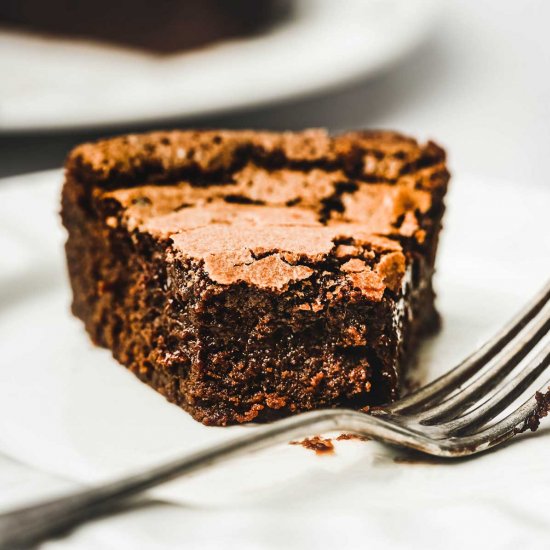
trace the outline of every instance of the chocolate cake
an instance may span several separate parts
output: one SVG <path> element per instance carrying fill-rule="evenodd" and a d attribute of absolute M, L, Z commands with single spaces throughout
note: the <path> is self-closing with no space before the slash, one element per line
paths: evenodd
<path fill-rule="evenodd" d="M 243 131 L 177 131 L 125 136 L 79 146 L 68 157 L 62 201 L 62 219 L 68 231 L 66 250 L 73 295 L 72 308 L 96 344 L 110 349 L 116 359 L 146 383 L 205 424 L 218 425 L 268 420 L 321 407 L 349 407 L 360 409 L 394 400 L 399 395 L 404 373 L 420 336 L 437 325 L 432 278 L 448 177 L 444 151 L 432 142 L 424 144 L 394 132 L 376 131 L 351 132 L 332 137 L 322 130 L 309 130 L 297 134 Z"/>
<path fill-rule="evenodd" d="M 287 17 L 292 9 L 291 0 L 163 0 L 157 3 L 146 0 L 39 0 L 1 0 L 0 5 L 0 24 L 8 28 L 28 30 L 47 34 L 109 42 L 159 53 L 171 53 L 204 46 L 220 40 L 245 36 L 260 32 Z"/>

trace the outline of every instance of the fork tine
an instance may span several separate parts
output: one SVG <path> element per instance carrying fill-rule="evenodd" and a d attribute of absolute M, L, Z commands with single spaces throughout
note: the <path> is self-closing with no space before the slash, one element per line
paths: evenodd
<path fill-rule="evenodd" d="M 417 415 L 418 421 L 422 424 L 431 425 L 451 420 L 465 411 L 492 388 L 502 382 L 509 373 L 534 349 L 550 330 L 550 302 L 548 302 L 535 318 L 530 321 L 512 341 L 481 368 L 479 376 L 472 377 L 455 393 L 441 403 Z"/>
<path fill-rule="evenodd" d="M 550 298 L 550 280 L 545 286 L 535 297 L 519 314 L 491 339 L 468 357 L 454 369 L 413 393 L 391 405 L 385 407 L 385 411 L 390 414 L 396 414 L 405 413 L 412 414 L 447 396 L 454 391 L 462 384 L 479 371 L 480 367 L 487 362 L 504 347 L 515 338 L 525 325 L 529 323 L 541 310 Z"/>
<path fill-rule="evenodd" d="M 509 380 L 506 384 L 494 388 L 489 394 L 484 402 L 463 416 L 444 424 L 437 425 L 438 429 L 450 436 L 456 436 L 471 433 L 493 419 L 510 405 L 544 373 L 550 364 L 550 339 L 544 347 L 522 370 L 518 375 Z"/>
<path fill-rule="evenodd" d="M 508 439 L 517 433 L 519 428 L 528 418 L 539 410 L 540 405 L 536 394 L 526 401 L 520 406 L 500 421 L 472 435 L 464 436 L 450 439 L 451 445 L 455 452 L 463 448 L 465 454 L 470 454 L 480 452 L 488 449 Z M 544 393 L 550 389 L 550 379 L 548 379 L 545 384 L 541 386 L 538 393 Z"/>

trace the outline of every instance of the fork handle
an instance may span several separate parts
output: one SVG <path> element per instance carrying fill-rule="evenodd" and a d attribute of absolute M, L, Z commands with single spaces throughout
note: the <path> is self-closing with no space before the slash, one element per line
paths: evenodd
<path fill-rule="evenodd" d="M 361 434 L 365 434 L 365 423 L 371 423 L 382 431 L 387 431 L 375 418 L 361 413 L 341 409 L 316 411 L 277 421 L 267 426 L 255 429 L 252 433 L 192 454 L 166 464 L 110 483 L 11 511 L 0 515 L 0 548 L 20 548 L 30 546 L 94 518 L 112 512 L 146 490 L 173 479 L 208 468 L 228 459 L 235 458 L 244 454 L 281 443 L 285 443 L 294 438 L 338 430 L 344 430 Z"/>

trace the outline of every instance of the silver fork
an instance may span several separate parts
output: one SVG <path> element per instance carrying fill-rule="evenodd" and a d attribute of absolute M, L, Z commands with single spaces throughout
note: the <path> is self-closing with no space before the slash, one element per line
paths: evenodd
<path fill-rule="evenodd" d="M 534 396 L 517 406 L 522 395 L 542 377 L 550 363 L 550 282 L 522 312 L 493 338 L 451 371 L 410 395 L 390 405 L 378 408 L 369 415 L 351 410 L 340 409 L 322 410 L 301 414 L 254 429 L 252 433 L 184 457 L 167 464 L 104 485 L 0 515 L 0 548 L 26 547 L 92 518 L 111 512 L 146 490 L 175 478 L 205 469 L 228 459 L 304 436 L 340 430 L 441 457 L 462 457 L 487 450 L 505 441 L 523 428 L 536 427 L 538 413 L 543 413 L 540 396 Z M 550 384 L 549 378 L 539 388 L 544 392 Z"/>

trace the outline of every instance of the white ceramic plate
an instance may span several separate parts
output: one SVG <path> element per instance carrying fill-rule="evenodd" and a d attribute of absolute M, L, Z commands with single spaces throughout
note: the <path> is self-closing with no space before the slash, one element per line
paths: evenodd
<path fill-rule="evenodd" d="M 347 0 L 341 3 L 330 0 L 296 0 L 296 17 L 262 36 L 225 42 L 197 51 L 160 57 L 132 50 L 83 41 L 44 38 L 29 34 L 0 31 L 0 132 L 81 128 L 154 121 L 203 115 L 277 102 L 321 90 L 390 66 L 416 46 L 429 29 L 434 18 L 435 0 Z"/>
<path fill-rule="evenodd" d="M 115 362 L 107 351 L 92 347 L 79 321 L 71 317 L 62 246 L 64 236 L 58 218 L 61 171 L 53 171 L 3 180 L 0 189 L 0 451 L 39 469 L 87 484 L 124 473 L 246 432 L 254 427 L 208 428 L 198 423 L 142 383 Z M 165 518 L 157 517 L 155 525 L 166 527 L 154 531 L 157 542 L 180 533 L 192 541 L 205 541 L 211 520 L 228 536 L 234 536 L 236 527 L 251 546 L 269 522 L 271 542 L 287 540 L 272 524 L 274 520 L 290 524 L 297 541 L 305 541 L 310 531 L 334 520 L 360 543 L 363 528 L 399 545 L 408 535 L 391 522 L 404 522 L 403 530 L 414 525 L 437 525 L 443 534 L 455 528 L 457 511 L 475 523 L 497 514 L 511 515 L 510 524 L 522 536 L 534 537 L 550 519 L 546 498 L 550 482 L 548 429 L 541 429 L 536 437 L 524 437 L 496 452 L 465 461 L 436 465 L 395 463 L 396 451 L 374 442 L 340 441 L 333 456 L 317 456 L 301 447 L 285 445 L 227 465 L 215 471 L 159 488 L 153 494 L 165 500 L 188 505 L 191 524 L 167 527 Z M 421 363 L 429 379 L 447 369 L 502 325 L 545 281 L 550 269 L 550 243 L 546 216 L 550 195 L 544 190 L 469 177 L 457 177 L 452 181 L 438 265 L 437 286 L 445 328 L 423 348 Z M 510 531 L 483 534 L 490 544 Z M 130 530 L 137 536 L 144 528 L 135 523 Z M 113 541 L 113 529 L 103 535 Z"/>

